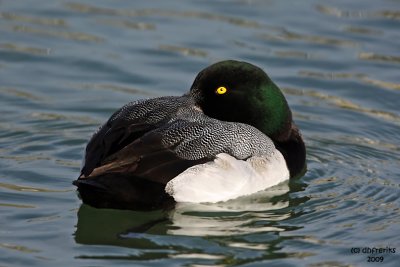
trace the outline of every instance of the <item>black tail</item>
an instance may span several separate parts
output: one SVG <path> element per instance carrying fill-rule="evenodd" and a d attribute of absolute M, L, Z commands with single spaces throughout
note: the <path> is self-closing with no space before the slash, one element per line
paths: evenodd
<path fill-rule="evenodd" d="M 84 203 L 97 208 L 111 208 L 137 210 L 147 210 L 167 208 L 174 204 L 173 198 L 166 194 L 165 190 L 165 184 L 160 183 L 126 175 L 108 173 L 94 177 L 86 178 L 80 178 L 74 181 L 73 184 L 78 187 L 78 191 L 81 198 Z"/>

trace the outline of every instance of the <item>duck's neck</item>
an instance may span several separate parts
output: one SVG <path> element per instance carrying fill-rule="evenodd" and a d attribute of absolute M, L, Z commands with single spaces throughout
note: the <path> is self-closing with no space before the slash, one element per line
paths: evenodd
<path fill-rule="evenodd" d="M 272 137 L 272 141 L 273 140 L 277 149 L 281 152 L 285 159 L 288 168 L 290 173 L 290 177 L 295 177 L 301 175 L 305 171 L 306 167 L 306 148 L 300 133 L 298 129 L 293 122 L 287 132 L 281 134 L 280 136 Z"/>
<path fill-rule="evenodd" d="M 298 176 L 304 172 L 306 167 L 306 149 L 300 133 L 292 119 L 292 114 L 287 102 L 280 89 L 271 81 L 267 86 L 263 87 L 264 94 L 257 100 L 252 101 L 260 106 L 261 106 L 259 114 L 262 114 L 262 119 L 257 118 L 253 121 L 253 125 L 272 139 L 276 147 L 283 155 L 290 173 L 290 177 Z"/>

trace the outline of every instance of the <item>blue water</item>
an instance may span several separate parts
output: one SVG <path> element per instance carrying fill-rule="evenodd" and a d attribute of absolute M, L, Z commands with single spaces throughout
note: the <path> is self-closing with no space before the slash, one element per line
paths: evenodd
<path fill-rule="evenodd" d="M 317 266 L 399 266 L 400 258 L 400 167 L 400 75 L 400 2 L 395 0 L 331 1 L 271 1 L 251 0 L 221 1 L 61 1 L 10 1 L 0 1 L 0 266 Z M 118 108 L 129 101 L 163 95 L 180 95 L 187 91 L 198 71 L 214 62 L 228 58 L 248 61 L 263 68 L 285 93 L 308 148 L 308 172 L 301 178 L 260 193 L 225 203 L 209 205 L 177 205 L 173 210 L 146 212 L 97 210 L 81 204 L 71 183 L 78 176 L 84 147 L 93 132 Z M 365 248 L 395 248 L 396 252 L 369 253 Z M 379 259 L 383 257 L 383 263 L 367 262 Z"/>

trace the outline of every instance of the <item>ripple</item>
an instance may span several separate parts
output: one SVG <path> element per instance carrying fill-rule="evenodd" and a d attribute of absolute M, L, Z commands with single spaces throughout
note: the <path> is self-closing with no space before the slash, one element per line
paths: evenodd
<path fill-rule="evenodd" d="M 301 70 L 297 73 L 301 76 L 328 80 L 341 79 L 356 79 L 363 83 L 375 86 L 380 88 L 394 90 L 400 90 L 400 84 L 392 82 L 369 78 L 367 74 L 361 73 L 344 73 L 324 72 L 304 70 Z"/>
<path fill-rule="evenodd" d="M 301 76 L 310 77 L 315 78 L 332 80 L 335 79 L 342 79 L 359 78 L 363 78 L 367 76 L 366 74 L 360 73 L 345 73 L 329 72 L 313 71 L 305 70 L 301 70 L 297 73 Z"/>
<path fill-rule="evenodd" d="M 32 54 L 33 55 L 48 55 L 51 53 L 51 49 L 49 48 L 44 48 L 34 47 L 19 45 L 12 43 L 0 43 L 0 49 L 3 50 L 16 52 Z"/>
<path fill-rule="evenodd" d="M 400 11 L 392 10 L 384 10 L 382 11 L 376 12 L 375 15 L 379 17 L 382 17 L 395 20 L 400 20 Z"/>
<path fill-rule="evenodd" d="M 347 11 L 340 9 L 336 7 L 325 5 L 323 5 L 319 4 L 315 6 L 316 10 L 323 14 L 329 15 L 337 17 L 344 18 L 353 17 L 358 18 L 366 16 L 367 13 L 362 11 Z"/>
<path fill-rule="evenodd" d="M 49 155 L 44 156 L 40 153 L 41 154 L 23 155 L 18 156 L 14 155 L 0 156 L 1 159 L 11 160 L 18 163 L 28 162 L 39 161 L 52 161 L 52 157 Z"/>
<path fill-rule="evenodd" d="M 374 61 L 378 62 L 391 63 L 396 63 L 396 64 L 400 63 L 400 56 L 395 56 L 379 54 L 371 52 L 362 52 L 358 54 L 358 58 L 362 60 Z"/>
<path fill-rule="evenodd" d="M 108 25 L 116 27 L 122 27 L 130 29 L 139 30 L 154 30 L 156 29 L 156 25 L 153 23 L 137 22 L 125 20 L 107 19 L 98 19 L 97 22 Z"/>
<path fill-rule="evenodd" d="M 124 15 L 125 13 L 125 11 L 119 11 L 116 9 L 106 8 L 93 6 L 79 3 L 74 3 L 70 2 L 65 4 L 66 7 L 72 10 L 84 13 L 102 14 L 107 15 Z"/>
<path fill-rule="evenodd" d="M 247 249 L 256 250 L 264 251 L 268 249 L 268 245 L 266 244 L 255 244 L 247 243 L 235 242 L 231 242 L 233 243 L 228 243 L 228 246 L 235 248 L 243 248 Z"/>
<path fill-rule="evenodd" d="M 66 21 L 62 19 L 55 18 L 37 17 L 32 17 L 24 15 L 7 12 L 0 12 L 0 19 L 4 19 L 14 21 L 42 25 L 49 26 L 66 27 L 67 25 Z"/>
<path fill-rule="evenodd" d="M 29 248 L 25 246 L 12 244 L 4 243 L 0 243 L 0 248 L 4 248 L 14 250 L 25 253 L 36 253 L 41 252 L 40 250 Z"/>
<path fill-rule="evenodd" d="M 262 26 L 257 22 L 242 18 L 209 13 L 208 12 L 188 11 L 169 10 L 153 8 L 145 9 L 126 10 L 106 8 L 83 4 L 77 3 L 67 3 L 66 6 L 72 10 L 84 13 L 102 14 L 106 15 L 123 16 L 132 16 L 130 17 L 141 16 L 173 17 L 188 18 L 197 18 L 207 20 L 224 22 L 238 26 L 248 28 L 259 28 Z"/>
<path fill-rule="evenodd" d="M 291 50 L 287 51 L 275 51 L 274 54 L 279 57 L 285 58 L 295 58 L 306 59 L 315 58 L 315 56 L 307 52 Z"/>
<path fill-rule="evenodd" d="M 28 223 L 33 222 L 44 222 L 58 220 L 62 217 L 58 215 L 52 215 L 50 216 L 43 216 L 37 217 L 30 219 L 27 220 Z"/>
<path fill-rule="evenodd" d="M 226 256 L 220 255 L 205 254 L 193 253 L 190 253 L 186 254 L 171 254 L 170 257 L 173 258 L 183 258 L 187 259 L 188 258 L 207 259 L 211 259 L 215 260 L 220 259 L 222 259 Z"/>
<path fill-rule="evenodd" d="M 351 33 L 374 36 L 380 36 L 384 34 L 385 33 L 381 30 L 376 29 L 372 28 L 363 27 L 357 26 L 345 26 L 344 29 L 344 31 Z"/>
<path fill-rule="evenodd" d="M 130 87 L 113 84 L 92 83 L 86 83 L 82 84 L 71 84 L 72 87 L 84 89 L 95 89 L 108 90 L 118 92 L 122 92 L 131 94 L 155 97 L 160 95 L 147 91 L 147 90 Z"/>
<path fill-rule="evenodd" d="M 399 152 L 400 150 L 399 145 L 390 143 L 379 140 L 375 140 L 370 138 L 365 137 L 353 136 L 349 136 L 345 135 L 347 136 L 340 136 L 335 140 L 340 141 L 341 141 L 348 145 L 358 145 L 363 150 L 368 147 L 369 148 L 375 149 L 379 148 L 379 150 L 387 149 L 393 152 Z M 378 155 L 380 151 L 375 151 L 371 154 Z M 393 156 L 393 154 L 391 153 L 387 156 Z M 385 153 L 385 151 L 381 151 L 381 152 Z"/>
<path fill-rule="evenodd" d="M 68 192 L 72 191 L 71 189 L 59 190 L 50 189 L 34 187 L 22 186 L 16 185 L 14 184 L 0 183 L 0 188 L 5 188 L 11 190 L 23 192 Z"/>
<path fill-rule="evenodd" d="M 52 37 L 61 38 L 69 40 L 79 41 L 90 42 L 94 42 L 98 43 L 104 41 L 104 38 L 91 34 L 79 32 L 63 31 L 46 29 L 36 28 L 25 25 L 17 25 L 12 28 L 13 31 L 38 35 L 42 35 Z"/>
<path fill-rule="evenodd" d="M 34 112 L 29 115 L 30 119 L 34 119 L 42 121 L 50 121 L 66 123 L 79 123 L 93 125 L 98 125 L 99 123 L 98 121 L 94 119 L 89 116 L 81 115 L 74 115 L 58 113 L 50 112 Z M 72 127 L 65 127 L 72 130 L 74 130 L 74 128 Z"/>
<path fill-rule="evenodd" d="M 397 192 L 400 185 L 389 177 L 385 177 L 379 170 L 382 162 L 376 161 L 375 158 L 381 158 L 382 151 L 376 146 L 368 147 L 359 147 L 355 142 L 365 143 L 355 137 L 340 139 L 346 143 L 340 144 L 337 139 L 330 145 L 330 149 L 323 150 L 319 149 L 320 157 L 326 157 L 329 165 L 324 166 L 320 164 L 314 167 L 318 168 L 347 169 L 358 168 L 355 176 L 352 171 L 346 172 L 341 172 L 341 175 L 331 177 L 326 174 L 311 180 L 308 192 L 311 200 L 307 202 L 307 213 L 301 216 L 303 222 L 313 221 L 314 226 L 310 231 L 314 233 L 318 231 L 317 221 L 324 221 L 320 226 L 322 230 L 327 224 L 338 225 L 346 229 L 330 229 L 330 235 L 318 234 L 317 240 L 339 240 L 353 240 L 349 235 L 348 227 L 354 232 L 375 231 L 381 232 L 391 226 L 394 220 L 398 219 L 397 213 L 400 209 L 400 198 Z M 390 159 L 393 153 L 385 153 L 384 158 Z M 307 234 L 308 230 L 299 230 L 298 234 Z"/>
<path fill-rule="evenodd" d="M 312 44 L 319 44 L 331 46 L 352 47 L 356 47 L 360 45 L 352 40 L 334 38 L 330 37 L 326 37 L 318 35 L 313 35 L 301 34 L 291 31 L 287 30 L 283 30 L 275 34 L 263 34 L 259 35 L 259 38 L 270 41 L 301 41 L 306 42 Z"/>
<path fill-rule="evenodd" d="M 379 80 L 366 77 L 362 77 L 361 80 L 362 81 L 368 84 L 370 84 L 381 88 L 395 90 L 400 90 L 400 83 L 396 83 Z"/>
<path fill-rule="evenodd" d="M 208 53 L 199 49 L 190 48 L 177 46 L 171 45 L 159 45 L 159 50 L 171 52 L 178 52 L 183 55 L 186 56 L 191 56 L 200 57 L 204 58 L 208 56 Z"/>
<path fill-rule="evenodd" d="M 318 4 L 317 6 L 316 4 L 316 10 L 323 14 L 343 18 L 383 18 L 393 20 L 399 20 L 400 18 L 400 11 L 395 10 L 391 10 L 369 11 L 349 11 L 341 9 L 340 8 L 331 6 L 323 5 Z"/>
<path fill-rule="evenodd" d="M 19 208 L 36 208 L 36 206 L 30 205 L 21 204 L 9 203 L 0 203 L 0 206 L 4 207 Z"/>
<path fill-rule="evenodd" d="M 344 109 L 355 111 L 375 117 L 381 118 L 393 122 L 400 123 L 400 115 L 394 113 L 376 109 L 366 108 L 352 102 L 352 101 L 345 99 L 341 97 L 330 95 L 318 91 L 310 90 L 304 90 L 293 88 L 282 88 L 283 92 L 288 94 L 309 96 L 310 97 L 325 101 L 339 108 Z"/>
<path fill-rule="evenodd" d="M 41 102 L 47 100 L 46 98 L 42 96 L 38 96 L 37 94 L 30 92 L 28 92 L 25 90 L 9 87 L 4 87 L 0 86 L 0 94 L 6 94 L 14 96 L 18 98 L 29 99 L 27 100 L 34 101 L 39 101 Z"/>

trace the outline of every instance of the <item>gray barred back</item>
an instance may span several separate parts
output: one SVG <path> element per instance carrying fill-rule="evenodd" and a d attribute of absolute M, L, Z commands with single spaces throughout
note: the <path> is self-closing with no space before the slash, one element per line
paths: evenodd
<path fill-rule="evenodd" d="M 157 128 L 149 133 L 156 133 L 162 135 L 162 143 L 167 147 L 172 147 L 178 157 L 190 160 L 197 160 L 205 157 L 211 158 L 220 153 L 227 153 L 239 159 L 244 159 L 254 156 L 264 155 L 267 156 L 273 153 L 275 147 L 271 139 L 254 127 L 246 124 L 241 123 L 220 121 L 204 115 L 200 109 L 194 105 L 193 100 L 189 97 L 184 96 L 180 97 L 163 97 L 145 100 L 141 100 L 127 104 L 118 111 L 110 118 L 109 122 L 118 124 L 122 123 L 126 126 L 130 124 L 144 123 L 145 124 L 156 124 Z"/>
<path fill-rule="evenodd" d="M 252 156 L 269 155 L 276 149 L 272 140 L 257 129 L 247 124 L 221 121 L 208 117 L 195 107 L 187 106 L 179 110 L 177 116 L 169 121 L 166 125 L 159 129 L 155 130 L 163 135 L 163 143 L 167 146 L 176 146 L 175 150 L 178 156 L 185 159 L 194 160 L 206 157 L 213 157 L 220 153 L 227 153 L 239 159 L 245 159 Z"/>
<path fill-rule="evenodd" d="M 149 124 L 156 124 L 166 119 L 169 120 L 172 115 L 176 113 L 176 112 L 180 107 L 190 105 L 193 101 L 189 97 L 185 96 L 178 97 L 170 96 L 164 96 L 166 97 L 161 97 L 149 99 L 144 99 L 131 102 L 125 105 L 120 109 L 115 112 L 110 118 L 108 122 L 110 124 L 125 124 L 125 126 L 132 124 L 142 123 Z"/>

